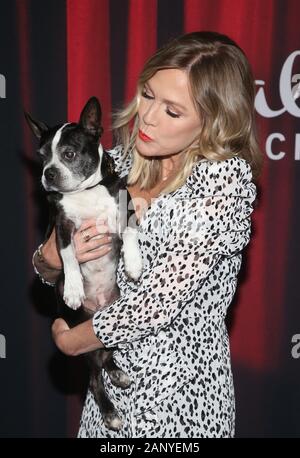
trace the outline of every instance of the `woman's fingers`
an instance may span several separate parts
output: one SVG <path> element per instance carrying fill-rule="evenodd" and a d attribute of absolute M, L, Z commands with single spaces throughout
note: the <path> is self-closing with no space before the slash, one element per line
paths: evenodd
<path fill-rule="evenodd" d="M 102 218 L 95 219 L 85 220 L 78 230 L 74 233 L 74 241 L 77 259 L 80 263 L 85 262 L 96 259 L 107 254 L 110 250 L 111 235 L 108 232 L 108 227 L 106 223 Z"/>
<path fill-rule="evenodd" d="M 89 231 L 90 229 L 94 230 L 95 229 L 99 231 L 101 227 L 105 226 L 106 227 L 107 227 L 107 223 L 106 219 L 100 217 L 98 218 L 93 218 L 84 220 L 81 225 L 79 229 L 80 232 L 85 231 Z"/>
<path fill-rule="evenodd" d="M 97 219 L 95 218 L 89 218 L 91 219 L 87 219 L 83 220 L 81 225 L 79 229 L 79 231 L 82 231 L 88 229 L 92 226 L 95 226 L 96 224 Z"/>
<path fill-rule="evenodd" d="M 84 244 L 84 252 L 94 250 L 103 246 L 110 243 L 112 239 L 110 235 L 106 234 L 108 235 L 102 235 L 94 238 Z"/>
<path fill-rule="evenodd" d="M 100 257 L 105 256 L 111 249 L 111 245 L 109 244 L 105 244 L 99 248 L 89 251 L 83 253 L 78 256 L 78 261 L 81 263 L 97 259 Z"/>
<path fill-rule="evenodd" d="M 108 228 L 106 225 L 103 224 L 95 226 L 91 226 L 88 228 L 83 230 L 79 230 L 76 236 L 82 238 L 82 242 L 86 243 L 90 240 L 96 237 L 100 239 L 100 238 L 108 233 Z"/>
<path fill-rule="evenodd" d="M 94 225 L 91 224 L 92 220 L 90 220 L 89 223 L 85 222 L 85 224 L 80 227 L 74 234 L 74 241 L 77 249 L 85 251 L 89 249 L 87 245 L 90 241 L 90 240 L 99 239 L 99 240 L 108 233 L 108 229 L 107 225 L 103 223 L 99 224 L 95 224 L 95 219 L 94 221 Z"/>

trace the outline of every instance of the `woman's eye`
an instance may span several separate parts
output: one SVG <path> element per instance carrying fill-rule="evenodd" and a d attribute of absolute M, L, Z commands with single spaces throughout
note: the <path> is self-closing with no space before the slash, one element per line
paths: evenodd
<path fill-rule="evenodd" d="M 174 118 L 179 118 L 180 116 L 180 114 L 175 113 L 171 111 L 167 108 L 166 113 L 170 116 Z"/>
<path fill-rule="evenodd" d="M 75 152 L 71 151 L 67 151 L 64 153 L 64 157 L 69 160 L 73 159 L 75 156 L 76 155 Z"/>
<path fill-rule="evenodd" d="M 154 97 L 150 95 L 150 94 L 145 91 L 147 90 L 143 90 L 142 95 L 144 98 L 149 99 L 153 99 Z"/>

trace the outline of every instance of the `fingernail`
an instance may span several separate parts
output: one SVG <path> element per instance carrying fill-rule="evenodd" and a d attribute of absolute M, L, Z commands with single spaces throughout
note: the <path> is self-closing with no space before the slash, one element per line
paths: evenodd
<path fill-rule="evenodd" d="M 108 241 L 111 241 L 112 239 L 112 237 L 110 236 L 108 236 Z"/>

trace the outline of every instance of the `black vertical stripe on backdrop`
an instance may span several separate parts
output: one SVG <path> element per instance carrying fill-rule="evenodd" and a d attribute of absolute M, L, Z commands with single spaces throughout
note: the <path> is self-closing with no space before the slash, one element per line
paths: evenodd
<path fill-rule="evenodd" d="M 183 33 L 184 26 L 183 22 L 184 18 L 184 0 L 157 0 L 157 46 L 158 48 L 165 44 L 167 41 L 180 35 Z"/>
<path fill-rule="evenodd" d="M 28 284 L 32 273 L 27 273 L 30 263 L 26 238 L 26 228 L 31 227 L 37 243 L 43 240 L 47 220 L 46 201 L 42 194 L 38 182 L 33 194 L 29 196 L 30 201 L 26 202 L 25 183 L 24 177 L 28 170 L 34 181 L 38 179 L 36 168 L 24 158 L 23 127 L 24 120 L 23 109 L 30 110 L 35 117 L 44 120 L 50 124 L 66 119 L 66 48 L 65 44 L 66 30 L 65 1 L 57 0 L 24 0 L 29 20 L 29 76 L 20 74 L 19 43 L 18 23 L 17 18 L 18 2 L 1 1 L 0 30 L 1 56 L 1 73 L 7 75 L 7 99 L 0 99 L 1 151 L 6 151 L 3 159 L 6 172 L 1 176 L 2 196 L 6 196 L 2 201 L 2 214 L 6 216 L 6 224 L 1 224 L 2 256 L 1 288 L 0 333 L 5 335 L 7 343 L 7 359 L 0 359 L 0 403 L 1 407 L 0 428 L 0 437 L 62 437 L 66 436 L 65 401 L 58 365 L 65 366 L 54 347 L 50 333 L 50 316 L 53 312 L 54 303 L 53 289 L 44 286 L 35 278 L 32 284 Z M 30 107 L 23 107 L 21 102 L 20 81 L 22 77 L 29 85 L 28 90 L 31 95 Z M 27 207 L 32 207 L 37 220 L 26 223 L 29 213 Z M 33 152 L 37 144 L 32 140 Z M 27 43 L 22 43 L 23 51 Z"/>
<path fill-rule="evenodd" d="M 127 46 L 128 24 L 128 12 L 129 4 L 128 0 L 110 0 L 109 4 L 110 26 L 110 56 L 111 64 L 110 68 L 111 74 L 111 95 L 112 111 L 122 108 L 124 101 L 125 93 L 125 88 L 127 56 Z M 105 42 L 102 46 L 108 46 Z"/>
<path fill-rule="evenodd" d="M 67 121 L 67 83 L 66 60 L 66 2 L 59 0 L 47 0 L 43 2 L 36 0 L 29 0 L 28 5 L 28 13 L 31 20 L 30 36 L 31 66 L 31 86 L 33 115 L 51 125 Z M 32 382 L 37 384 L 31 388 L 35 391 L 35 411 L 33 411 L 32 428 L 31 434 L 37 437 L 53 437 L 66 436 L 66 403 L 64 391 L 68 392 L 69 387 L 62 388 L 68 383 L 68 360 L 55 350 L 50 333 L 51 318 L 55 313 L 55 302 L 52 288 L 45 286 L 36 278 L 30 291 L 34 312 L 34 327 L 43 330 L 38 333 L 38 338 L 43 342 L 36 342 L 38 355 L 33 361 L 38 367 L 33 367 L 35 378 L 39 369 L 40 379 Z M 37 185 L 34 203 L 38 220 L 31 224 L 37 232 L 37 241 L 44 239 L 45 229 L 48 223 L 48 205 L 40 186 Z"/>
<path fill-rule="evenodd" d="M 67 83 L 66 60 L 66 2 L 59 0 L 47 0 L 43 2 L 36 0 L 30 0 L 28 5 L 31 21 L 30 38 L 31 62 L 31 78 L 32 104 L 33 114 L 50 125 L 67 121 Z M 68 383 L 68 375 L 69 361 L 55 350 L 50 333 L 51 318 L 55 312 L 55 303 L 53 289 L 45 286 L 36 278 L 31 289 L 31 299 L 34 310 L 35 328 L 44 329 L 38 333 L 40 344 L 36 350 L 40 356 L 32 360 L 38 367 L 40 375 L 39 384 L 32 389 L 41 391 L 35 394 L 35 410 L 33 413 L 32 434 L 36 437 L 49 437 L 66 436 L 66 404 L 63 385 Z M 44 231 L 48 221 L 48 206 L 40 187 L 38 187 L 34 204 L 36 207 L 37 221 L 35 221 L 38 240 L 44 240 Z M 37 375 L 37 368 L 33 367 L 35 378 Z M 42 408 L 36 406 L 43 403 Z M 69 386 L 64 389 L 68 392 Z M 38 384 L 38 379 L 33 381 Z"/>
<path fill-rule="evenodd" d="M 24 243 L 24 221 L 26 213 L 22 191 L 23 185 L 23 171 L 19 155 L 21 131 L 20 127 L 19 108 L 20 103 L 18 55 L 18 36 L 16 28 L 16 15 L 15 2 L 7 0 L 1 2 L 0 25 L 0 74 L 5 77 L 6 85 L 5 98 L 0 98 L 1 178 L 0 182 L 1 202 L 1 222 L 0 229 L 1 251 L 0 275 L 1 279 L 0 334 L 6 338 L 6 358 L 0 358 L 0 437 L 7 437 L 19 435 L 28 436 L 29 429 L 30 402 L 28 398 L 28 386 L 27 373 L 28 357 L 27 346 L 28 336 L 26 330 L 29 303 L 26 280 L 26 263 Z"/>
<path fill-rule="evenodd" d="M 66 4 L 65 0 L 48 0 L 41 2 L 38 0 L 30 0 L 29 4 L 29 14 L 31 18 L 30 44 L 32 55 L 32 60 L 31 65 L 33 78 L 32 87 L 34 98 L 33 103 L 34 109 L 37 115 L 45 119 L 49 125 L 67 121 L 67 106 L 66 41 Z"/>

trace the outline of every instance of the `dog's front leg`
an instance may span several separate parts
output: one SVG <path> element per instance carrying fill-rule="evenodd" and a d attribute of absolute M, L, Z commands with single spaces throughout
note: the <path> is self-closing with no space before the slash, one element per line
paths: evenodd
<path fill-rule="evenodd" d="M 75 250 L 73 238 L 75 230 L 75 223 L 69 219 L 64 215 L 60 215 L 57 219 L 56 223 L 57 239 L 61 257 L 63 262 L 65 280 L 64 285 L 64 293 L 63 298 L 66 305 L 75 310 L 79 308 L 83 302 L 85 298 L 83 281 L 79 265 L 75 255 Z"/>
<path fill-rule="evenodd" d="M 122 192 L 119 204 L 119 212 L 118 216 L 119 218 L 118 223 L 119 235 L 123 242 L 122 250 L 124 261 L 125 270 L 129 277 L 136 281 L 139 279 L 142 273 L 143 266 L 143 262 L 138 240 L 139 236 L 136 216 L 131 196 L 126 188 L 121 190 Z"/>
<path fill-rule="evenodd" d="M 135 281 L 139 279 L 142 273 L 143 266 L 142 257 L 139 249 L 138 238 L 138 232 L 135 228 L 127 227 L 122 234 L 123 246 L 122 248 L 123 252 L 125 269 L 128 275 Z"/>

